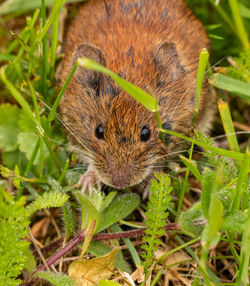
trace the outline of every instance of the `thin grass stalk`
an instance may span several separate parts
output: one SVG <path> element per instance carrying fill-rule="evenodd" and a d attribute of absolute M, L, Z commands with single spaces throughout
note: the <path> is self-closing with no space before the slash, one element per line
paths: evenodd
<path fill-rule="evenodd" d="M 30 159 L 29 160 L 24 173 L 27 174 L 29 171 L 30 173 L 30 171 L 35 160 L 40 146 L 40 141 L 38 138 L 37 140 L 34 148 Z"/>
<path fill-rule="evenodd" d="M 47 64 L 48 60 L 47 55 L 48 50 L 47 41 L 47 34 L 45 34 L 42 40 L 43 52 L 43 71 L 41 77 L 41 82 L 42 88 L 41 88 L 43 96 L 46 98 L 47 98 Z M 41 5 L 42 23 L 42 27 L 44 28 L 46 24 L 46 11 L 45 0 L 41 0 Z"/>
<path fill-rule="evenodd" d="M 248 37 L 248 35 L 245 29 L 243 21 L 241 16 L 239 7 L 238 2 L 237 0 L 229 0 L 229 3 L 234 21 L 235 25 L 237 29 L 237 35 L 241 42 L 245 50 L 248 50 L 250 47 Z"/>
<path fill-rule="evenodd" d="M 166 130 L 162 129 L 161 131 L 164 133 L 166 133 L 177 137 L 185 140 L 192 143 L 193 142 L 198 146 L 199 146 L 205 149 L 206 150 L 211 151 L 216 154 L 231 158 L 238 161 L 242 161 L 244 157 L 244 153 L 236 152 L 227 150 L 220 148 L 215 147 L 204 143 L 192 138 L 190 138 L 186 136 L 170 130 Z"/>
<path fill-rule="evenodd" d="M 231 115 L 228 104 L 222 100 L 220 98 L 218 102 L 218 107 L 223 125 L 224 130 L 228 141 L 230 150 L 237 152 L 239 152 L 240 151 L 237 138 L 235 132 L 235 130 L 233 124 Z"/>
<path fill-rule="evenodd" d="M 177 212 L 179 215 L 182 207 L 183 201 L 185 194 L 187 191 L 189 187 L 188 181 L 189 175 L 189 171 L 190 171 L 188 167 L 187 168 L 184 181 L 183 184 L 181 194 L 179 200 L 177 211 Z M 193 159 L 192 158 L 194 145 L 194 141 L 193 140 L 191 147 L 190 146 L 189 156 L 189 160 Z"/>
<path fill-rule="evenodd" d="M 123 238 L 124 243 L 127 245 L 128 249 L 130 252 L 132 257 L 135 264 L 135 266 L 137 266 L 142 265 L 141 260 L 134 246 L 129 238 Z M 117 223 L 115 223 L 112 227 L 112 229 L 116 232 L 121 232 L 123 231 Z"/>
<path fill-rule="evenodd" d="M 235 34 L 236 36 L 237 34 L 237 29 L 236 31 L 235 26 L 233 22 L 227 14 L 220 5 L 215 4 L 215 1 L 213 0 L 209 0 L 209 1 L 214 8 L 217 12 L 227 24 L 230 28 Z"/>
<path fill-rule="evenodd" d="M 51 43 L 50 60 L 50 69 L 49 67 L 50 75 L 50 79 L 53 80 L 54 76 L 55 69 L 56 55 L 57 50 L 58 36 L 59 18 L 60 13 L 58 13 L 52 25 L 52 36 Z M 55 4 L 55 1 L 54 2 Z"/>
<path fill-rule="evenodd" d="M 50 123 L 55 118 L 56 114 L 56 110 L 63 95 L 70 81 L 78 66 L 78 62 L 76 62 L 73 67 L 68 77 L 59 93 L 59 94 L 56 99 L 56 100 L 53 105 L 50 112 L 48 117 L 47 119 L 47 123 Z"/>
<path fill-rule="evenodd" d="M 250 249 L 249 244 L 250 246 L 250 206 L 248 209 L 248 215 L 246 223 L 246 227 L 244 229 L 242 240 L 241 250 L 240 259 L 240 265 L 238 275 L 237 274 L 236 286 L 247 285 L 249 285 L 249 277 L 248 273 L 249 269 Z"/>
<path fill-rule="evenodd" d="M 40 152 L 39 163 L 38 170 L 40 178 L 44 177 L 43 176 L 43 171 L 44 155 L 44 144 L 42 136 L 40 136 L 39 139 L 39 148 Z"/>
<path fill-rule="evenodd" d="M 59 183 L 61 184 L 62 183 L 64 179 L 69 166 L 69 159 L 67 159 L 64 166 L 63 170 L 58 180 Z"/>
<path fill-rule="evenodd" d="M 205 73 L 206 68 L 208 63 L 209 55 L 209 54 L 206 48 L 203 48 L 201 52 L 200 52 L 198 68 L 197 74 L 196 85 L 196 104 L 194 113 L 192 121 L 193 125 L 194 124 L 197 118 L 199 110 L 200 100 L 202 85 Z"/>
<path fill-rule="evenodd" d="M 247 192 L 248 186 L 248 177 L 250 161 L 250 154 L 249 150 L 247 150 L 243 160 L 241 162 L 239 170 L 240 170 L 237 183 L 236 186 L 236 194 L 234 199 L 233 208 L 234 210 L 238 210 L 240 209 L 240 205 L 242 198 L 242 194 L 244 191 Z"/>

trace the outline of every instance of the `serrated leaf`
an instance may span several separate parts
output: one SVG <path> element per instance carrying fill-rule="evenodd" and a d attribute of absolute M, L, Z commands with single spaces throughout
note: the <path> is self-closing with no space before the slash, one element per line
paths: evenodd
<path fill-rule="evenodd" d="M 7 152 L 14 151 L 16 150 L 18 146 L 17 141 L 17 136 L 20 130 L 17 122 L 18 122 L 19 117 L 20 113 L 20 109 L 15 105 L 6 104 L 2 104 L 0 107 L 0 149 L 3 151 Z"/>
<path fill-rule="evenodd" d="M 109 254 L 94 259 L 83 261 L 75 261 L 71 263 L 68 270 L 69 276 L 74 280 L 75 286 L 92 286 L 98 284 L 99 281 L 103 279 L 108 279 L 111 275 L 113 271 L 117 249 L 113 249 Z"/>
<path fill-rule="evenodd" d="M 36 273 L 36 277 L 37 276 L 46 280 L 52 284 L 56 286 L 74 286 L 74 281 L 68 276 L 62 273 L 57 273 L 46 271 L 48 272 L 41 272 L 43 271 Z"/>
<path fill-rule="evenodd" d="M 139 204 L 140 200 L 138 195 L 137 194 L 133 194 L 127 193 L 129 194 L 125 194 L 117 196 L 111 203 L 108 208 L 104 209 L 104 210 L 100 215 L 100 222 L 99 227 L 98 227 L 96 232 L 99 232 L 105 229 L 113 224 L 118 221 L 124 218 L 132 212 Z"/>
<path fill-rule="evenodd" d="M 49 191 L 51 192 L 46 192 L 43 194 L 39 196 L 29 205 L 26 208 L 25 212 L 27 216 L 33 215 L 32 214 L 36 211 L 45 208 L 55 207 L 59 207 L 63 206 L 68 199 L 69 197 L 68 195 L 57 192 L 55 192 Z"/>

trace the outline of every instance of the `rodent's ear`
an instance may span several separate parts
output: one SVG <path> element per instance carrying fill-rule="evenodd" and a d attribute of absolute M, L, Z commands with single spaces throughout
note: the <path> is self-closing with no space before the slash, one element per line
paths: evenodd
<path fill-rule="evenodd" d="M 95 61 L 103 65 L 105 64 L 105 63 L 104 59 L 100 50 L 94 46 L 87 44 L 80 44 L 77 48 L 75 52 L 74 53 L 74 61 L 73 63 L 74 65 L 77 60 L 77 59 L 83 57 L 87 57 L 94 60 Z"/>
<path fill-rule="evenodd" d="M 160 73 L 163 73 L 163 75 L 171 80 L 175 80 L 179 78 L 185 71 L 185 69 L 183 65 L 181 65 L 180 59 L 177 51 L 176 46 L 173 42 L 166 42 L 168 41 L 164 42 L 157 48 L 156 55 L 154 55 L 154 62 L 156 66 L 160 71 Z"/>
<path fill-rule="evenodd" d="M 87 57 L 103 65 L 105 65 L 105 61 L 100 50 L 97 48 L 91 45 L 87 44 L 80 44 L 74 53 L 72 67 L 74 65 L 78 58 Z M 101 74 L 84 68 L 79 66 L 74 75 L 74 79 L 78 81 L 80 83 L 86 86 L 87 85 L 93 87 L 94 89 L 99 88 L 96 86 L 100 84 L 100 80 L 102 76 Z"/>

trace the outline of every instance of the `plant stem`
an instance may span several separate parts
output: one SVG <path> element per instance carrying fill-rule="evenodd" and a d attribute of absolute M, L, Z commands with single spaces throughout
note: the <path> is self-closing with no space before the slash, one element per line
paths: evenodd
<path fill-rule="evenodd" d="M 48 62 L 47 55 L 48 50 L 47 41 L 47 35 L 45 34 L 42 41 L 43 49 L 43 71 L 41 79 L 42 89 L 42 93 L 45 98 L 47 98 L 47 60 Z M 42 24 L 43 29 L 46 24 L 46 13 L 45 0 L 41 0 L 41 5 L 42 23 Z"/>
<path fill-rule="evenodd" d="M 238 2 L 237 0 L 229 0 L 229 3 L 234 20 L 237 30 L 237 35 L 239 38 L 245 50 L 248 50 L 250 47 L 248 39 L 248 35 L 245 29 L 244 25 L 240 12 Z"/>

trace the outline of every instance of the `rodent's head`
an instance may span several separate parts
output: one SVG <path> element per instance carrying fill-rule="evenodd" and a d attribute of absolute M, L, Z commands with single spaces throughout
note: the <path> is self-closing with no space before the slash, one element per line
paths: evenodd
<path fill-rule="evenodd" d="M 80 148 L 83 161 L 87 163 L 103 183 L 119 189 L 125 188 L 139 184 L 156 170 L 159 162 L 171 149 L 174 142 L 166 135 L 164 145 L 160 138 L 155 115 L 149 111 L 123 91 L 107 76 L 79 67 L 69 85 L 61 104 L 61 110 L 66 126 L 74 137 L 74 141 Z M 182 67 L 176 63 L 172 64 L 173 71 L 170 78 L 169 73 L 163 77 L 161 69 L 163 54 L 165 49 L 173 52 L 169 54 L 173 60 L 175 56 L 175 47 L 165 43 L 158 48 L 157 57 L 152 58 L 152 64 L 154 68 L 153 89 L 158 100 L 163 128 L 177 130 L 175 120 L 168 116 L 180 110 L 177 104 L 179 99 L 173 92 L 173 87 L 169 92 L 166 86 L 177 86 L 179 90 L 183 84 L 178 86 L 179 74 L 183 72 Z M 74 54 L 74 62 L 77 58 L 85 56 L 105 65 L 105 60 L 100 51 L 93 46 L 81 44 Z M 187 112 L 178 113 L 179 120 L 185 126 L 190 121 L 192 112 Z M 152 86 L 152 82 L 147 83 Z M 159 65 L 158 70 L 155 68 Z"/>

